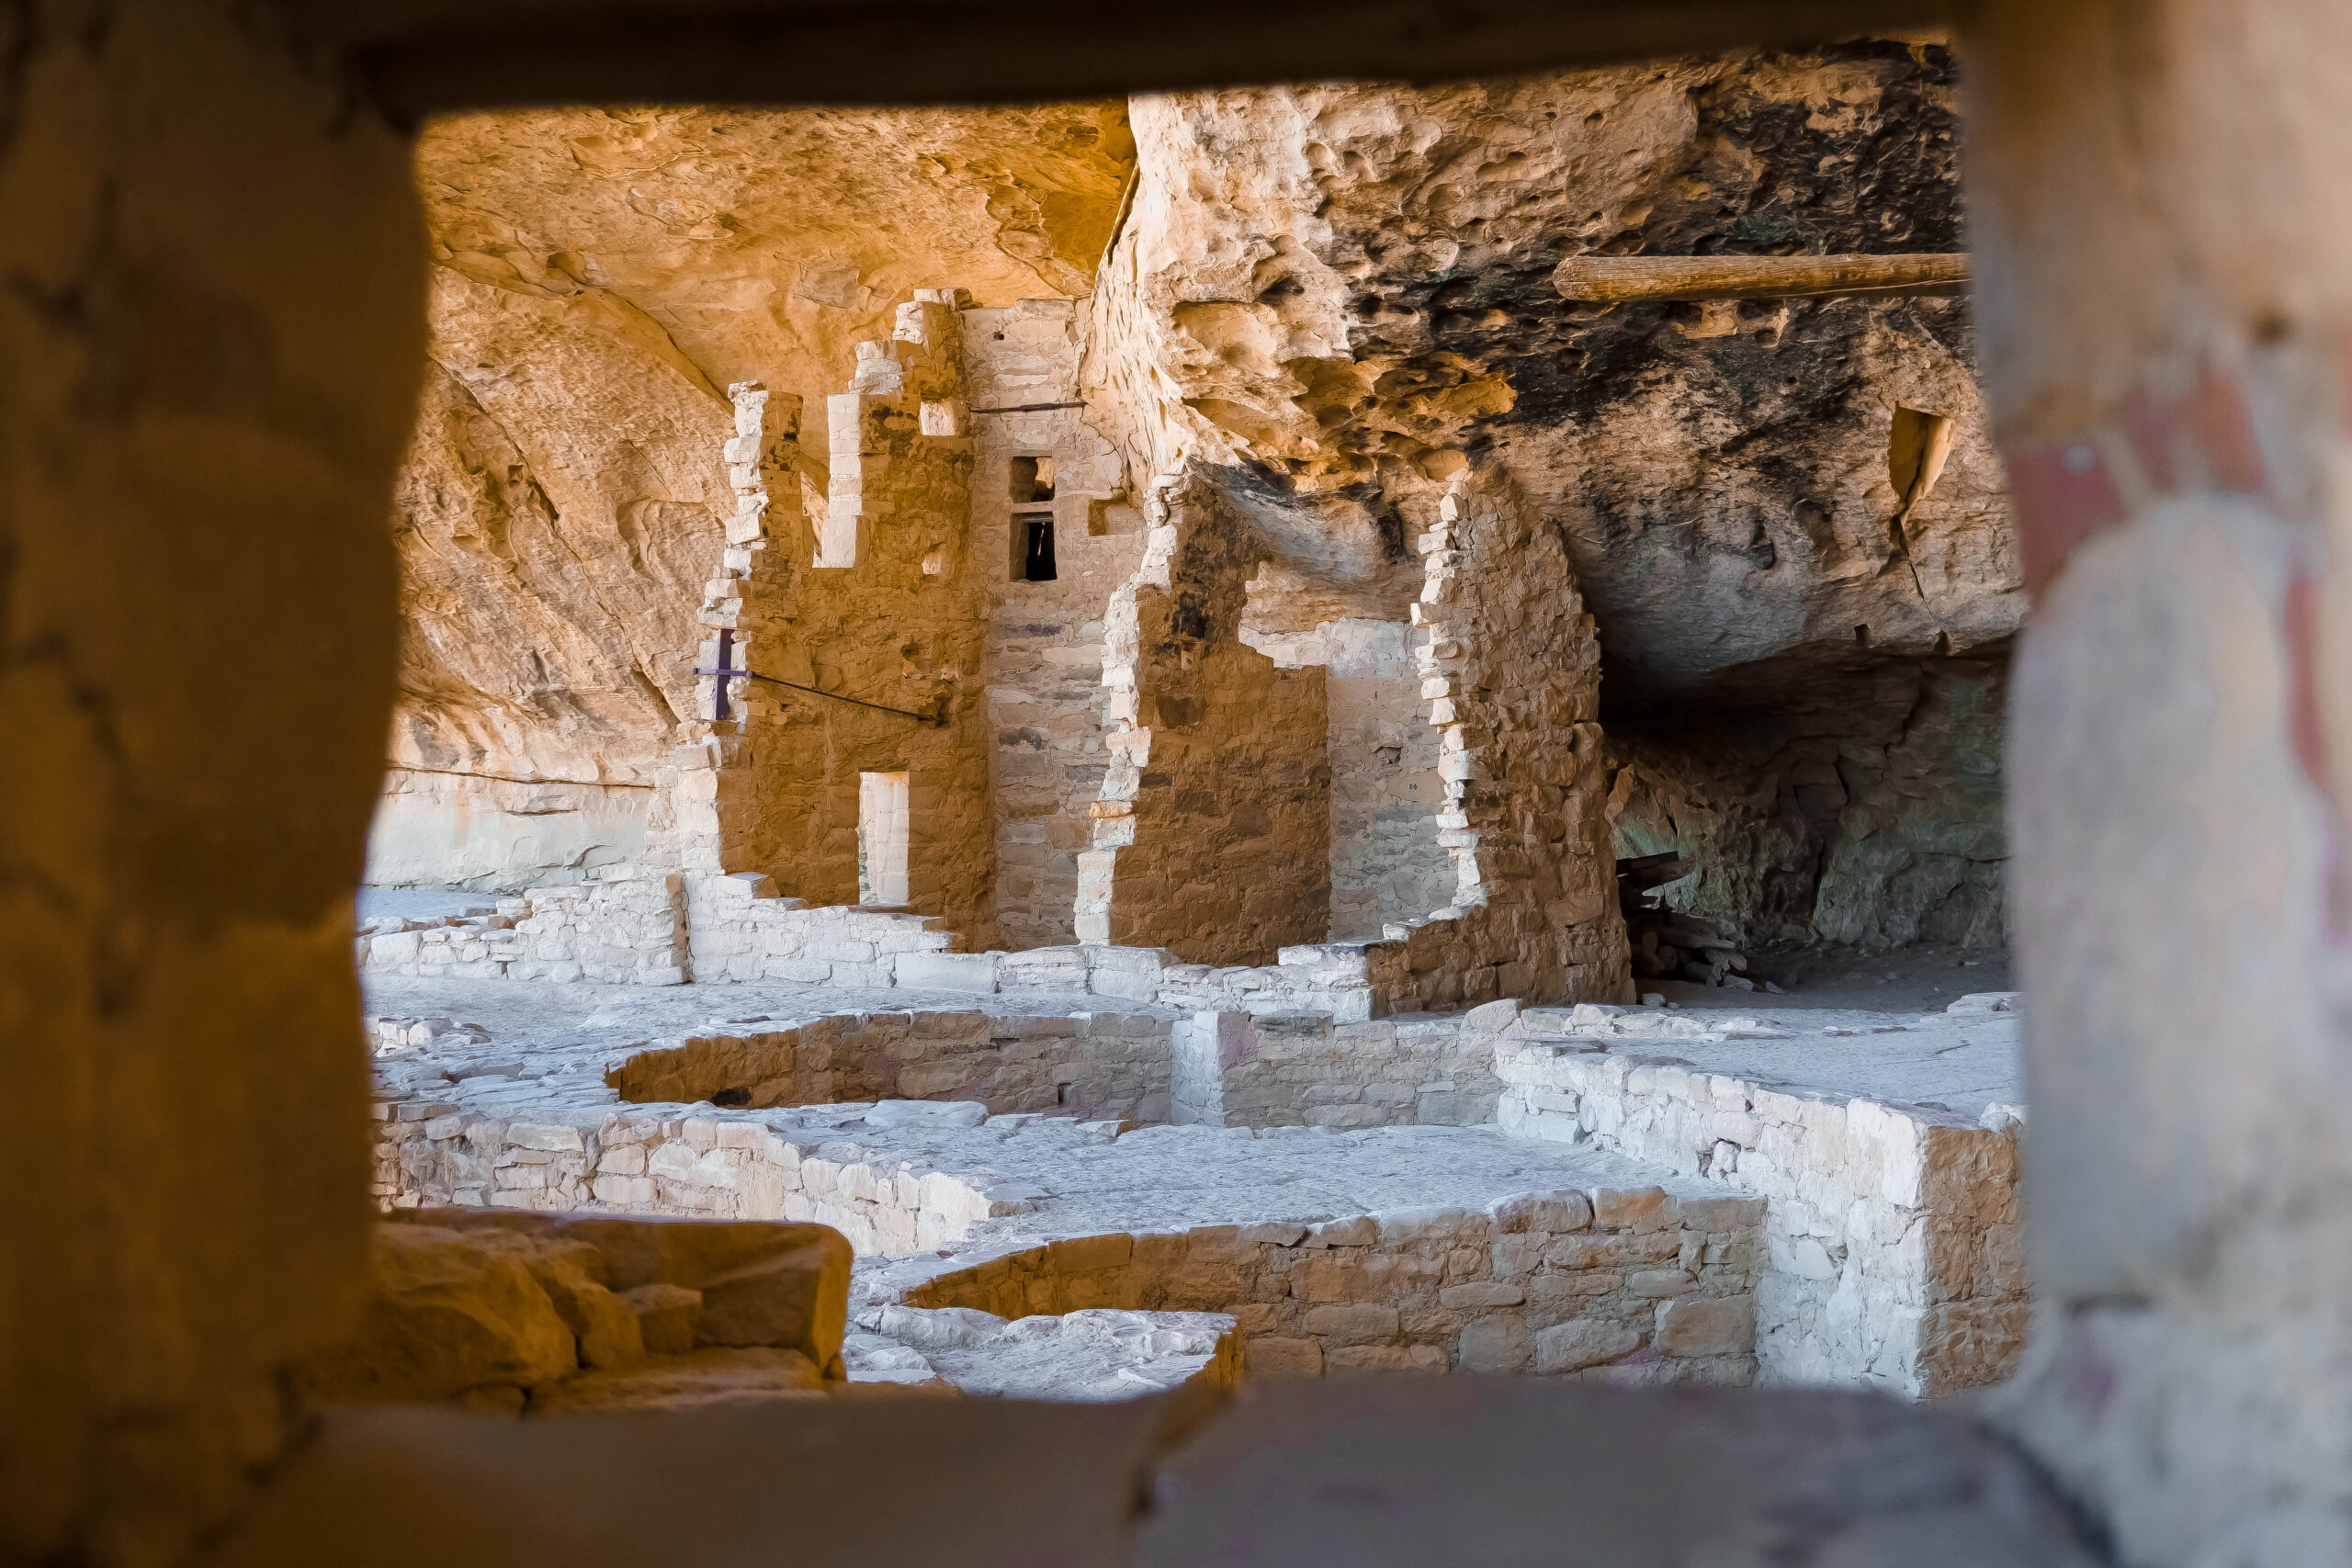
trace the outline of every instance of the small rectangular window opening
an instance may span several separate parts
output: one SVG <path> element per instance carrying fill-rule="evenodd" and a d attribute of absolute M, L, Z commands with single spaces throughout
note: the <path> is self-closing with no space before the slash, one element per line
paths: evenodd
<path fill-rule="evenodd" d="M 1028 581 L 1051 581 L 1057 579 L 1053 513 L 1018 513 L 1014 519 L 1014 536 L 1021 553 L 1020 579 Z"/>
<path fill-rule="evenodd" d="M 859 902 L 867 906 L 899 906 L 909 902 L 909 852 L 910 830 L 909 774 L 905 773 L 860 773 L 857 835 Z"/>
<path fill-rule="evenodd" d="M 1052 501 L 1055 497 L 1054 460 L 1049 455 L 1015 456 L 1011 460 L 1010 498 L 1014 504 L 1021 505 Z"/>

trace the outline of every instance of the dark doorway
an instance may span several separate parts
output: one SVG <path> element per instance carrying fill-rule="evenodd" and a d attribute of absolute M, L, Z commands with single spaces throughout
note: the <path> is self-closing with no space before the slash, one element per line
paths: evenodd
<path fill-rule="evenodd" d="M 1049 581 L 1057 579 L 1054 532 L 1054 517 L 1050 512 L 1017 514 L 1015 525 L 1023 543 L 1023 580 L 1032 581 Z"/>

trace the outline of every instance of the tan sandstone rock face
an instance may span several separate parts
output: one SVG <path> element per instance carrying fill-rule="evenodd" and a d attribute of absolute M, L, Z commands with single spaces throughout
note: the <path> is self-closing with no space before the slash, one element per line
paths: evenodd
<path fill-rule="evenodd" d="M 513 888 L 561 878 L 639 852 L 655 767 L 691 705 L 696 606 L 733 504 L 718 448 L 732 428 L 728 384 L 753 378 L 814 410 L 803 478 L 824 492 L 823 397 L 847 377 L 854 341 L 890 335 L 892 309 L 913 288 L 952 282 L 986 307 L 1086 292 L 1133 161 L 1123 105 L 1097 103 L 973 114 L 946 111 L 552 110 L 463 117 L 435 123 L 420 141 L 417 170 L 434 240 L 432 372 L 394 512 L 409 612 L 391 790 L 374 845 L 370 880 Z"/>

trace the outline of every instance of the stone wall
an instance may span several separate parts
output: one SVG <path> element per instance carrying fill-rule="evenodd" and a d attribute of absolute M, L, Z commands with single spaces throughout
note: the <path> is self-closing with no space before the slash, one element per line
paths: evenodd
<path fill-rule="evenodd" d="M 837 1015 L 778 1031 L 689 1038 L 673 1046 L 636 1053 L 608 1070 L 605 1081 L 626 1101 L 689 1104 L 700 1101 L 752 1109 L 899 1099 L 971 1102 L 994 1114 L 1056 1111 L 1092 1120 L 1168 1121 L 1170 1114 L 1170 1021 L 1146 1014 L 1083 1013 L 1067 1018 L 973 1011 Z"/>
<path fill-rule="evenodd" d="M 1200 476 L 1156 479 L 1146 505 L 1154 528 L 1141 566 L 1114 594 L 1103 658 L 1112 760 L 1093 812 L 1092 847 L 1081 856 L 1076 929 L 1080 941 L 1167 948 L 1188 961 L 1262 965 L 1284 944 L 1320 940 L 1329 926 L 1330 784 L 1322 670 L 1284 670 L 1238 639 L 1250 568 L 1264 554 L 1245 520 Z"/>
<path fill-rule="evenodd" d="M 1072 942 L 1078 854 L 1087 843 L 1090 807 L 1105 773 L 1101 674 L 1105 609 L 1112 591 L 1134 571 L 1145 547 L 1145 522 L 1129 494 L 1124 461 L 1085 418 L 1078 383 L 1081 322 L 1069 300 L 1025 299 L 1011 307 L 963 311 L 966 373 L 972 408 L 1019 411 L 976 414 L 971 424 L 976 448 L 971 518 L 973 562 L 990 591 L 986 674 L 996 831 L 994 905 L 1001 945 L 1015 950 Z M 1015 556 L 1014 515 L 1043 512 L 1052 515 L 1057 567 L 1052 581 L 1024 581 Z M 1040 457 L 1051 463 L 1052 499 L 1014 502 L 1013 459 Z"/>
<path fill-rule="evenodd" d="M 1446 795 L 1439 840 L 1453 852 L 1457 880 L 1452 901 L 1425 922 L 1408 922 L 1368 955 L 1396 1007 L 1442 1009 L 1506 998 L 1531 1000 L 1632 1000 L 1625 931 L 1617 904 L 1599 712 L 1600 651 L 1557 520 L 1536 516 L 1499 472 L 1465 467 L 1455 475 L 1441 509 L 1439 525 L 1420 539 L 1427 577 L 1413 615 L 1427 638 L 1418 649 Z"/>
<path fill-rule="evenodd" d="M 0 765 L 0 1095 L 28 1112 L 0 1144 L 0 1181 L 34 1198 L 13 1211 L 0 1289 L 0 1561 L 156 1568 L 187 1561 L 238 1517 L 310 1427 L 286 1393 L 289 1371 L 355 1321 L 363 1288 L 366 1071 L 349 941 L 351 897 L 383 767 L 399 635 L 397 568 L 384 523 L 424 362 L 423 244 L 406 146 L 345 78 L 280 37 L 275 18 L 237 5 L 127 3 L 98 13 L 16 9 L 0 73 L 0 274 L 1 705 L 8 738 Z"/>
<path fill-rule="evenodd" d="M 1439 732 L 1426 720 L 1409 625 L 1361 618 L 1322 622 L 1307 634 L 1254 635 L 1245 626 L 1244 640 L 1275 660 L 1278 669 L 1317 665 L 1324 669 L 1328 718 L 1327 750 L 1330 773 L 1331 942 L 1376 941 L 1386 925 L 1427 917 L 1453 897 L 1456 875 L 1452 857 L 1438 841 L 1436 818 L 1445 793 L 1439 773 Z"/>
<path fill-rule="evenodd" d="M 858 340 L 890 337 L 899 302 L 939 277 L 955 277 L 997 306 L 1035 294 L 1083 295 L 1111 228 L 1133 152 L 1121 100 L 997 110 L 560 107 L 433 116 L 415 139 L 413 173 L 430 236 L 427 380 L 391 510 L 406 627 L 392 758 L 448 782 L 401 802 L 377 881 L 516 889 L 564 877 L 582 844 L 548 818 L 507 821 L 513 782 L 637 789 L 658 783 L 678 724 L 694 720 L 695 598 L 718 558 L 732 500 L 718 461 L 731 384 L 752 381 L 815 417 L 799 467 L 821 499 L 829 479 L 822 398 L 839 388 Z M 1005 208 L 1007 191 L 1053 189 L 1050 220 Z M 735 869 L 775 870 L 763 850 Z M 683 245 L 675 214 L 700 214 Z"/>
<path fill-rule="evenodd" d="M 1318 1012 L 1344 1024 L 1384 1017 L 1392 1010 L 1403 944 L 1316 944 L 1283 948 L 1272 966 L 1181 964 L 1167 950 L 1094 944 L 974 953 L 956 951 L 964 940 L 940 918 L 853 905 L 815 906 L 779 895 L 763 874 L 656 874 L 624 865 L 588 883 L 533 890 L 484 917 L 372 918 L 363 923 L 355 953 L 361 968 L 403 975 L 526 979 L 583 978 L 652 984 L 773 981 L 862 988 L 1089 994 L 1256 1013 Z M 1366 953 L 1381 953 L 1389 985 L 1377 985 Z"/>
<path fill-rule="evenodd" d="M 695 977 L 703 982 L 779 980 L 801 984 L 872 987 L 940 982 L 936 969 L 920 975 L 910 966 L 905 979 L 897 977 L 899 964 L 946 956 L 958 939 L 941 919 L 840 904 L 811 907 L 802 899 L 776 896 L 767 878 L 741 873 L 734 876 L 690 878 L 686 890 Z"/>
<path fill-rule="evenodd" d="M 1009 1317 L 1096 1307 L 1222 1312 L 1236 1318 L 1250 1376 L 1309 1376 L 1385 1371 L 1570 1374 L 1631 1383 L 1747 1384 L 1756 1378 L 1754 1285 L 1760 1204 L 1747 1198 L 1676 1198 L 1654 1189 L 1536 1191 L 1503 1200 L 1486 1212 L 1421 1208 L 1326 1222 L 1210 1226 L 1173 1235 L 1102 1235 L 1054 1242 L 941 1276 L 907 1292 L 915 1307 L 970 1307 Z"/>
<path fill-rule="evenodd" d="M 1765 1202 L 1758 1330 L 1762 1377 L 1775 1382 L 1871 1384 L 1913 1397 L 1935 1397 L 2002 1380 L 2023 1344 L 2028 1312 L 2017 1191 L 2018 1141 L 2014 1118 L 1993 1131 L 1928 1109 L 1766 1086 L 1690 1069 L 1672 1059 L 1596 1054 L 1582 1041 L 1547 1041 L 1538 1015 L 1522 1015 L 1496 1050 L 1495 1069 L 1504 1084 L 1500 1124 L 1520 1135 L 1589 1144 L 1757 1195 Z"/>
<path fill-rule="evenodd" d="M 696 651 L 694 708 L 676 727 L 675 743 L 656 775 L 662 787 L 652 806 L 649 854 L 654 863 L 700 878 L 727 874 L 731 865 L 770 865 L 783 858 L 791 821 L 765 800 L 761 772 L 762 741 L 773 752 L 783 704 L 768 683 L 752 678 L 789 660 L 797 553 L 812 548 L 803 498 L 808 460 L 801 440 L 799 400 L 775 396 L 757 381 L 730 384 L 734 433 L 721 446 L 734 502 L 725 528 L 726 544 L 703 588 L 698 621 L 706 633 Z"/>
<path fill-rule="evenodd" d="M 690 978 L 685 878 L 677 874 L 650 877 L 626 866 L 589 883 L 536 888 L 523 897 L 501 899 L 493 915 L 408 920 L 395 915 L 364 921 L 355 954 L 360 968 L 370 972 L 413 976 L 678 985 Z"/>
<path fill-rule="evenodd" d="M 740 383 L 736 433 L 728 448 L 738 506 L 720 569 L 705 597 L 704 625 L 727 636 L 736 664 L 771 680 L 729 682 L 729 720 L 717 720 L 709 676 L 664 781 L 678 805 L 677 821 L 710 848 L 665 854 L 706 872 L 770 875 L 787 894 L 821 906 L 858 902 L 860 773 L 909 773 L 909 903 L 976 934 L 990 931 L 993 827 L 987 802 L 988 728 L 981 695 L 984 586 L 970 549 L 968 511 L 971 457 L 956 291 L 925 288 L 899 309 L 892 338 L 861 344 L 850 389 L 826 400 L 828 464 L 799 451 L 797 404 Z M 715 635 L 700 649 L 707 670 L 723 648 Z"/>
<path fill-rule="evenodd" d="M 1335 1024 L 1329 1016 L 1202 1011 L 1177 1021 L 1172 1032 L 1171 1122 L 1227 1127 L 1315 1126 L 1341 1130 L 1381 1125 L 1472 1125 L 1494 1121 L 1502 1086 L 1492 1071 L 1495 1034 L 1476 1021 L 1450 1017 L 1390 1020 Z"/>
<path fill-rule="evenodd" d="M 1036 1195 L 1028 1190 L 880 1166 L 849 1149 L 792 1143 L 749 1112 L 591 1110 L 509 1118 L 413 1100 L 379 1107 L 372 1193 L 383 1207 L 404 1209 L 484 1205 L 547 1213 L 599 1208 L 686 1218 L 814 1221 L 840 1231 L 861 1256 L 906 1254 L 961 1240 L 978 1221 L 1026 1212 Z"/>

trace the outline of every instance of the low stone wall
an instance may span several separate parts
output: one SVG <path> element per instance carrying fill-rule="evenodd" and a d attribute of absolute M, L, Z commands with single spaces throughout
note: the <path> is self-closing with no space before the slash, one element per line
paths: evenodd
<path fill-rule="evenodd" d="M 1276 965 L 1216 967 L 1178 963 L 1165 949 L 1083 944 L 1010 953 L 957 953 L 961 938 L 940 919 L 904 911 L 853 906 L 815 906 L 775 895 L 770 878 L 758 874 L 651 876 L 625 868 L 580 886 L 542 888 L 500 902 L 494 915 L 413 920 L 383 916 L 366 921 L 357 940 L 356 961 L 367 971 L 406 976 L 678 984 L 768 981 L 864 988 L 903 988 L 989 994 L 1050 990 L 1262 1014 L 1317 1012 L 1348 1023 L 1387 1016 L 1392 997 L 1374 985 L 1365 943 L 1310 944 L 1282 949 Z"/>
<path fill-rule="evenodd" d="M 889 1100 L 972 1101 L 991 1113 L 1058 1111 L 1095 1119 L 1165 1122 L 1170 1115 L 1170 1021 L 1148 1015 L 1088 1014 L 1062 1017 L 929 1012 L 839 1015 L 771 1032 L 696 1037 L 630 1056 L 609 1069 L 605 1080 L 625 1101 L 689 1104 L 700 1101 L 749 1109 Z"/>
<path fill-rule="evenodd" d="M 776 897 L 767 877 L 753 875 L 650 875 L 624 868 L 586 884 L 536 888 L 520 897 L 501 899 L 493 915 L 408 919 L 380 916 L 364 923 L 356 953 L 363 970 L 404 976 L 656 984 L 771 981 L 869 988 L 993 990 L 992 969 L 950 951 L 959 939 L 940 920 L 901 911 L 851 906 L 809 906 L 800 899 Z"/>
<path fill-rule="evenodd" d="M 594 1208 L 689 1218 L 812 1221 L 840 1230 L 859 1255 L 901 1255 L 962 1240 L 977 1221 L 1028 1212 L 1036 1192 L 1005 1184 L 980 1186 L 941 1172 L 917 1173 L 906 1163 L 886 1168 L 848 1145 L 796 1144 L 779 1135 L 754 1113 L 599 1111 L 540 1113 L 525 1122 L 422 1101 L 379 1105 L 373 1192 L 386 1208 L 484 1206 L 549 1213 Z"/>
<path fill-rule="evenodd" d="M 1782 1383 L 1875 1385 L 1912 1397 L 1934 1397 L 2002 1380 L 2022 1345 L 2029 1308 L 2019 1236 L 2016 1122 L 1991 1130 L 1932 1110 L 1765 1085 L 1567 1043 L 1524 1039 L 1517 1023 L 1496 1050 L 1502 1127 L 1521 1135 L 1593 1145 L 1764 1198 L 1767 1255 L 1758 1286 L 1759 1351 L 1763 1379 Z"/>
<path fill-rule="evenodd" d="M 409 920 L 390 915 L 366 920 L 357 938 L 356 957 L 362 970 L 400 976 L 677 985 L 688 980 L 684 878 L 676 874 L 650 878 L 631 872 L 575 885 L 537 888 L 520 897 L 500 899 L 493 915 Z"/>
<path fill-rule="evenodd" d="M 1627 1382 L 1743 1384 L 1755 1381 L 1755 1275 L 1762 1203 L 1745 1198 L 1677 1199 L 1661 1189 L 1535 1191 L 1502 1200 L 1485 1212 L 1426 1208 L 1313 1224 L 1277 1223 L 1211 1226 L 1171 1235 L 1115 1234 L 1052 1242 L 939 1276 L 905 1292 L 911 1307 L 967 1307 L 1010 1318 L 1099 1307 L 1230 1313 L 1244 1338 L 1243 1363 L 1250 1376 L 1305 1376 L 1395 1371 L 1568 1374 Z"/>
<path fill-rule="evenodd" d="M 1317 1014 L 1253 1016 L 1240 1011 L 1203 1011 L 1176 1023 L 1172 1035 L 1171 1121 L 1181 1123 L 1251 1128 L 1302 1125 L 1341 1129 L 1408 1124 L 1470 1125 L 1494 1121 L 1502 1086 L 1491 1067 L 1495 1034 L 1460 1017 L 1383 1020 L 1344 1024 Z"/>

